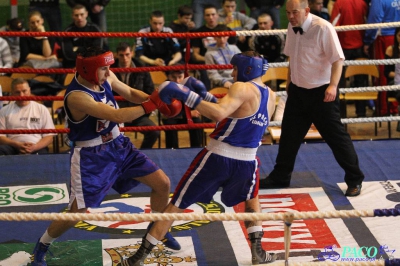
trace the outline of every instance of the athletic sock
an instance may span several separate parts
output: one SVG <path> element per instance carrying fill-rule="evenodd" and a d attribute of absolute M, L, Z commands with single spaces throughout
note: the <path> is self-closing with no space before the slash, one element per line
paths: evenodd
<path fill-rule="evenodd" d="M 248 228 L 247 227 L 247 232 L 248 234 L 256 232 L 263 231 L 262 228 L 262 226 L 252 226 Z"/>
<path fill-rule="evenodd" d="M 54 238 L 49 235 L 47 229 L 41 238 L 40 237 L 40 242 L 46 244 L 50 245 L 51 244 L 58 238 Z"/>

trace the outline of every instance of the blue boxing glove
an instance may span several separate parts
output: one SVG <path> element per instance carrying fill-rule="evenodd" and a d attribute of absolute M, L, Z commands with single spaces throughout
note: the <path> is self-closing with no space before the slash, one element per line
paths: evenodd
<path fill-rule="evenodd" d="M 172 99 L 177 99 L 183 101 L 188 107 L 193 108 L 194 108 L 201 102 L 202 98 L 196 93 L 192 91 L 188 88 L 187 87 L 177 83 L 169 81 L 165 81 L 159 86 L 158 90 L 160 99 L 164 102 L 168 104 L 172 103 Z"/>
<path fill-rule="evenodd" d="M 187 87 L 192 91 L 196 93 L 206 101 L 215 103 L 217 102 L 217 98 L 215 96 L 208 92 L 205 86 L 201 81 L 196 79 L 196 78 L 189 76 L 190 77 L 186 77 L 181 83 L 183 85 Z"/>

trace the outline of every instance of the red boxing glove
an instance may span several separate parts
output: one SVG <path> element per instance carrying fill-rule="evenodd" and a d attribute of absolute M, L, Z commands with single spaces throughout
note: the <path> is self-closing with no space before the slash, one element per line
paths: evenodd
<path fill-rule="evenodd" d="M 142 106 L 146 114 L 150 113 L 155 110 L 159 108 L 163 105 L 165 105 L 165 103 L 161 101 L 160 97 L 159 99 L 158 91 L 156 89 L 149 97 L 147 101 L 141 103 Z"/>
<path fill-rule="evenodd" d="M 164 102 L 164 105 L 159 107 L 159 111 L 165 116 L 168 117 L 172 117 L 176 116 L 180 113 L 182 109 L 182 105 L 181 101 L 174 99 L 173 98 L 171 104 L 165 104 Z"/>
<path fill-rule="evenodd" d="M 171 104 L 168 105 L 162 101 L 159 97 L 158 91 L 156 89 L 150 96 L 147 101 L 146 101 L 141 104 L 146 114 L 150 113 L 155 110 L 158 109 L 164 115 L 168 117 L 172 117 L 177 115 L 181 112 L 182 106 L 181 102 L 175 99 L 172 100 Z"/>

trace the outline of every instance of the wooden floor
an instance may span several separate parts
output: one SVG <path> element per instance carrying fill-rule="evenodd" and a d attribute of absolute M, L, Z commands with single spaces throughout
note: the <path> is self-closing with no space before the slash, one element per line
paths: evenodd
<path fill-rule="evenodd" d="M 377 135 L 375 135 L 375 123 L 356 123 L 347 125 L 347 130 L 353 140 L 363 140 L 388 139 L 388 122 L 382 122 L 380 126 L 378 125 L 377 131 L 378 129 Z M 179 140 L 179 144 L 180 148 L 190 148 L 189 135 L 187 131 L 178 131 Z M 136 147 L 140 147 L 143 137 L 142 133 L 126 132 L 125 134 L 130 137 L 130 138 Z M 393 121 L 391 124 L 391 138 L 400 138 L 400 132 L 396 132 L 397 125 L 397 121 Z M 349 118 L 356 118 L 354 104 L 347 104 L 347 113 Z M 263 144 L 272 144 L 272 140 L 269 135 L 265 135 L 263 139 Z M 160 147 L 165 149 L 165 135 L 163 131 L 161 133 L 161 138 Z M 64 152 L 68 151 L 68 147 L 64 146 L 60 148 L 60 152 Z M 372 117 L 373 111 L 371 110 L 367 110 L 367 117 Z M 156 123 L 157 117 L 155 116 L 150 116 Z M 157 142 L 154 146 L 154 148 L 159 148 L 159 143 Z M 52 146 L 49 150 L 53 151 Z"/>

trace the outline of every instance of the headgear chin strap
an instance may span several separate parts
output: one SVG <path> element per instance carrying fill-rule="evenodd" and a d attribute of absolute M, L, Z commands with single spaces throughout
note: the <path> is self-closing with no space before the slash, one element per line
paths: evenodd
<path fill-rule="evenodd" d="M 241 54 L 235 54 L 232 58 L 230 62 L 233 65 L 237 67 L 237 81 L 246 82 L 261 76 L 265 74 L 268 68 L 268 62 L 265 58 L 261 57 L 252 57 Z"/>
<path fill-rule="evenodd" d="M 81 76 L 88 81 L 93 84 L 98 85 L 102 85 L 99 82 L 97 73 L 97 69 L 100 67 L 112 65 L 114 62 L 114 57 L 112 52 L 110 51 L 109 51 L 102 54 L 95 56 L 87 57 L 83 57 L 80 55 L 77 56 L 76 63 L 76 69 L 80 76 Z"/>

